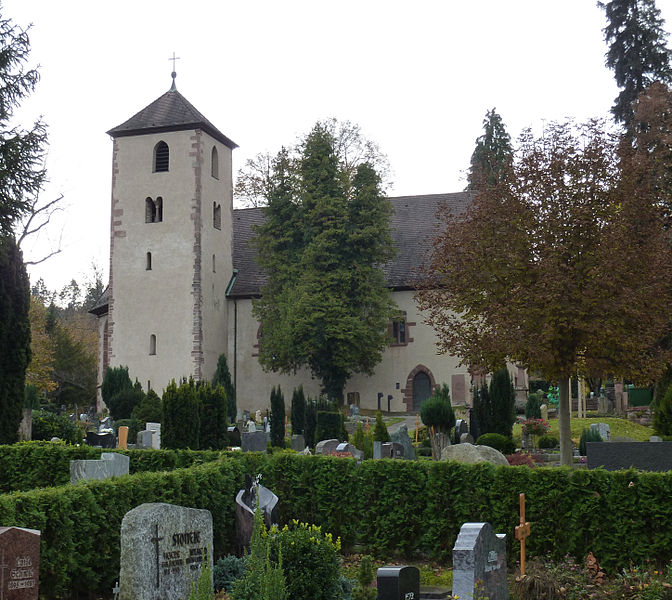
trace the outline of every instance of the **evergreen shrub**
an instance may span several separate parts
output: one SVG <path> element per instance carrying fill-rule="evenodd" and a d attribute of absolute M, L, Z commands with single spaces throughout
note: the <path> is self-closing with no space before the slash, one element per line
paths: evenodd
<path fill-rule="evenodd" d="M 125 426 L 129 428 L 128 437 L 128 443 L 135 443 L 137 439 L 137 433 L 142 430 L 143 430 L 144 426 L 142 422 L 134 417 L 130 419 L 122 419 L 114 422 L 114 426 L 115 434 L 119 435 L 118 434 L 118 430 L 120 426 Z"/>
<path fill-rule="evenodd" d="M 218 560 L 213 568 L 213 583 L 215 591 L 230 591 L 234 582 L 244 575 L 246 556 L 240 557 L 230 554 Z"/>
<path fill-rule="evenodd" d="M 42 440 L 49 441 L 54 437 L 71 444 L 81 444 L 83 439 L 81 430 L 65 415 L 60 415 L 42 410 L 40 411 L 33 411 L 32 422 L 32 439 L 38 441 Z"/>
<path fill-rule="evenodd" d="M 381 411 L 376 411 L 376 419 L 373 431 L 373 441 L 377 441 L 385 443 L 390 441 L 390 436 L 386 426 L 383 420 Z"/>
<path fill-rule="evenodd" d="M 582 431 L 580 439 L 579 446 L 579 452 L 581 456 L 586 456 L 586 442 L 604 442 L 598 430 L 587 428 Z"/>
<path fill-rule="evenodd" d="M 552 436 L 542 435 L 538 440 L 537 444 L 540 449 L 553 449 L 559 447 L 559 442 L 558 438 Z"/>
<path fill-rule="evenodd" d="M 208 449 L 222 449 L 226 447 L 228 441 L 227 418 L 227 399 L 224 387 L 219 384 L 214 386 L 207 382 L 199 382 L 197 386 L 199 401 L 199 448 L 203 450 Z"/>
<path fill-rule="evenodd" d="M 526 419 L 541 419 L 541 397 L 543 396 L 543 392 L 529 393 L 526 403 L 525 410 L 525 415 Z"/>
<path fill-rule="evenodd" d="M 305 423 L 306 403 L 303 387 L 301 386 L 293 391 L 291 403 L 291 412 L 292 434 L 304 434 Z"/>
<path fill-rule="evenodd" d="M 187 381 L 183 381 L 178 388 L 174 380 L 166 388 L 162 397 L 162 446 L 169 449 L 188 448 L 195 450 L 199 448 L 200 432 L 200 407 L 199 396 L 195 382 L 191 378 Z"/>
<path fill-rule="evenodd" d="M 271 392 L 270 402 L 271 408 L 270 425 L 271 423 L 271 445 L 280 448 L 284 448 L 285 444 L 285 421 L 286 417 L 284 396 L 279 385 L 276 390 L 274 386 Z"/>
<path fill-rule="evenodd" d="M 328 439 L 338 439 L 343 441 L 342 431 L 343 429 L 343 415 L 339 412 L 334 412 L 318 411 L 317 416 L 317 423 L 315 435 L 315 442 L 317 442 Z"/>
<path fill-rule="evenodd" d="M 506 455 L 514 453 L 516 449 L 515 444 L 512 439 L 504 435 L 495 433 L 487 433 L 480 436 L 476 442 L 477 445 L 482 445 L 491 447 Z"/>
<path fill-rule="evenodd" d="M 141 421 L 143 426 L 145 426 L 147 422 L 156 422 L 160 423 L 162 418 L 162 407 L 161 400 L 154 390 L 150 389 L 138 405 L 132 410 L 132 418 Z"/>

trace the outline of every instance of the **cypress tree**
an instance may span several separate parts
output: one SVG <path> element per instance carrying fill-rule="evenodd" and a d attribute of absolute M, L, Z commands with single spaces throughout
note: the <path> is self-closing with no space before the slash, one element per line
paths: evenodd
<path fill-rule="evenodd" d="M 316 401 L 308 397 L 306 401 L 305 419 L 304 426 L 304 435 L 306 444 L 312 449 L 315 445 L 315 435 L 317 424 L 317 408 Z"/>
<path fill-rule="evenodd" d="M 29 319 L 30 293 L 29 282 L 20 250 L 11 235 L 0 235 L 0 445 L 16 442 L 18 438 L 18 431 L 22 417 L 22 410 L 24 402 L 25 373 L 30 361 L 30 323 Z"/>
<path fill-rule="evenodd" d="M 219 384 L 223 387 L 226 400 L 226 416 L 229 422 L 234 423 L 236 419 L 237 413 L 236 394 L 227 362 L 225 354 L 221 354 L 218 359 L 216 370 L 212 380 L 212 386 L 216 388 Z"/>
<path fill-rule="evenodd" d="M 280 386 L 276 389 L 274 385 L 272 390 L 270 399 L 271 409 L 271 415 L 270 419 L 271 429 L 271 442 L 272 446 L 284 448 L 285 428 L 285 405 L 284 398 Z"/>
<path fill-rule="evenodd" d="M 173 379 L 162 395 L 163 412 L 162 417 L 162 446 L 169 449 L 177 449 L 181 448 L 198 449 L 200 432 L 199 400 L 193 379 L 183 381 L 179 388 Z"/>
<path fill-rule="evenodd" d="M 610 46 L 606 55 L 606 65 L 613 70 L 617 85 L 621 90 L 611 110 L 616 121 L 629 125 L 633 116 L 633 104 L 641 92 L 656 80 L 668 84 L 672 82 L 671 51 L 666 47 L 667 34 L 664 29 L 664 22 L 654 0 L 612 0 L 608 3 L 598 2 L 598 6 L 605 10 L 608 22 L 603 31 L 605 42 Z"/>
<path fill-rule="evenodd" d="M 227 396 L 223 385 L 212 386 L 209 382 L 203 382 L 198 385 L 200 416 L 199 420 L 200 424 L 199 445 L 201 449 L 213 449 L 217 450 L 226 447 L 228 439 L 227 434 Z"/>
<path fill-rule="evenodd" d="M 493 186 L 501 182 L 513 158 L 513 152 L 510 136 L 507 132 L 500 115 L 494 109 L 487 111 L 483 123 L 484 133 L 476 139 L 476 146 L 471 157 L 471 163 L 468 175 L 468 183 L 467 190 L 475 190 L 481 185 Z"/>
<path fill-rule="evenodd" d="M 487 385 L 484 381 L 480 388 L 475 390 L 473 412 L 477 429 L 477 433 L 479 437 L 484 434 L 494 432 L 493 421 L 493 411 L 491 403 L 489 390 Z"/>
<path fill-rule="evenodd" d="M 373 441 L 386 442 L 390 442 L 390 436 L 386 426 L 383 420 L 381 411 L 376 411 L 376 419 L 373 431 Z"/>
<path fill-rule="evenodd" d="M 492 415 L 493 419 L 492 428 L 489 432 L 498 433 L 510 438 L 512 437 L 512 428 L 515 421 L 515 393 L 511 379 L 507 368 L 503 367 L 493 374 L 490 385 L 490 397 L 492 408 Z"/>
<path fill-rule="evenodd" d="M 291 403 L 291 412 L 292 434 L 304 434 L 305 423 L 306 403 L 302 385 L 299 388 L 294 390 Z"/>

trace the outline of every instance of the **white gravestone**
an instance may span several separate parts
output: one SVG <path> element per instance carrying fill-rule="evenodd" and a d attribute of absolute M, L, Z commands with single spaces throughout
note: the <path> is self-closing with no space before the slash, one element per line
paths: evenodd
<path fill-rule="evenodd" d="M 146 430 L 149 430 L 153 432 L 152 443 L 152 447 L 155 449 L 161 449 L 161 423 L 147 422 L 146 425 Z"/>
<path fill-rule="evenodd" d="M 113 476 L 117 477 L 129 474 L 129 470 L 130 460 L 128 456 L 117 452 L 112 452 L 108 453 L 101 453 L 101 460 L 70 460 L 70 482 L 74 483 L 80 480 L 102 480 Z"/>

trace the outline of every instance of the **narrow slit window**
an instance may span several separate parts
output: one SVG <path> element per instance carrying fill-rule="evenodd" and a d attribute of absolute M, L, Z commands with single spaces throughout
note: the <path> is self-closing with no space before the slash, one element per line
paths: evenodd
<path fill-rule="evenodd" d="M 164 141 L 160 141 L 154 148 L 154 172 L 169 172 L 169 149 L 168 145 Z"/>
<path fill-rule="evenodd" d="M 156 204 L 155 202 L 156 208 L 156 217 L 155 222 L 162 222 L 163 220 L 163 202 L 162 197 L 157 197 Z"/>
<path fill-rule="evenodd" d="M 216 271 L 216 258 L 214 253 L 212 256 L 212 272 L 215 273 Z"/>
<path fill-rule="evenodd" d="M 216 179 L 219 179 L 219 173 L 218 154 L 217 147 L 213 146 L 211 154 L 211 176 Z"/>
<path fill-rule="evenodd" d="M 151 333 L 150 338 L 150 349 L 149 354 L 152 355 L 156 355 L 156 335 Z"/>
<path fill-rule="evenodd" d="M 221 205 L 213 202 L 213 225 L 216 229 L 221 230 Z"/>
<path fill-rule="evenodd" d="M 146 270 L 152 270 L 152 256 L 151 252 L 147 252 L 146 255 Z"/>

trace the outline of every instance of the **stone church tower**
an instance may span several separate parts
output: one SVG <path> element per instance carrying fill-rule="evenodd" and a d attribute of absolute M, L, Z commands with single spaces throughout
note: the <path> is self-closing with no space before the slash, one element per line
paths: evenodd
<path fill-rule="evenodd" d="M 192 376 L 196 379 L 210 379 L 214 373 L 219 355 L 227 350 L 227 315 L 226 288 L 232 275 L 232 151 L 237 146 L 216 128 L 176 90 L 173 72 L 173 84 L 170 90 L 125 122 L 107 132 L 113 139 L 113 157 L 110 265 L 108 312 L 103 339 L 104 366 L 128 366 L 131 378 L 139 380 L 145 390 L 150 387 L 160 394 L 172 379 Z"/>

